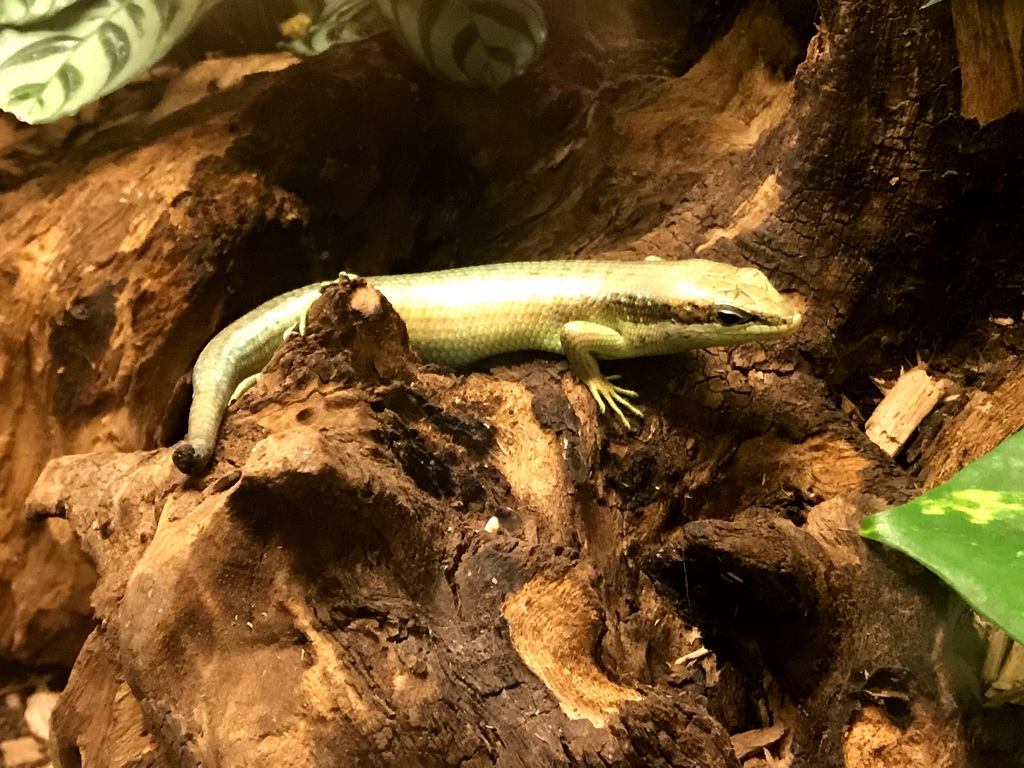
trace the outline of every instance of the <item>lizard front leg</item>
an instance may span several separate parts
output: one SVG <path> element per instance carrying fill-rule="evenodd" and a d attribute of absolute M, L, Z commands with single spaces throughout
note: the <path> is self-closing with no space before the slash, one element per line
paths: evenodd
<path fill-rule="evenodd" d="M 628 399 L 638 397 L 636 392 L 616 385 L 601 373 L 595 356 L 618 358 L 630 356 L 627 343 L 620 333 L 607 326 L 587 321 L 574 321 L 565 324 L 560 331 L 560 339 L 563 353 L 566 357 L 574 374 L 586 385 L 593 396 L 602 415 L 608 407 L 617 414 L 627 428 L 632 426 L 628 418 L 623 412 L 623 408 L 642 418 L 642 412 Z"/>
<path fill-rule="evenodd" d="M 313 297 L 309 301 L 303 308 L 298 315 L 296 322 L 287 328 L 283 334 L 282 339 L 287 340 L 291 335 L 305 336 L 307 327 L 308 312 L 317 297 Z M 357 275 L 345 272 L 340 272 L 338 278 L 332 281 L 324 281 L 319 284 L 319 292 L 322 294 L 329 286 L 337 284 L 344 280 L 352 280 L 358 277 Z"/>

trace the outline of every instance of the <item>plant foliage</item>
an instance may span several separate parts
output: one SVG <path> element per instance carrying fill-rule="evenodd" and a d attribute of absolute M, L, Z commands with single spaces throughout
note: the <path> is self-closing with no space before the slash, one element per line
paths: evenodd
<path fill-rule="evenodd" d="M 285 47 L 300 55 L 311 56 L 321 54 L 335 45 L 349 43 L 364 39 L 384 31 L 389 27 L 373 3 L 354 3 L 349 0 L 326 0 L 324 7 L 319 16 L 304 35 L 288 43 Z"/>
<path fill-rule="evenodd" d="M 23 25 L 38 21 L 55 15 L 74 3 L 77 0 L 0 0 L 0 25 Z"/>
<path fill-rule="evenodd" d="M 218 0 L 0 0 L 0 108 L 29 123 L 46 123 L 77 112 L 84 105 L 120 87 L 161 58 Z M 522 73 L 541 51 L 548 33 L 545 18 L 535 0 L 448 0 L 430 5 L 428 14 L 421 0 L 323 0 L 318 16 L 288 47 L 298 54 L 316 55 L 335 45 L 359 40 L 389 29 L 421 65 L 440 76 L 456 82 L 497 88 Z"/>
<path fill-rule="evenodd" d="M 986 455 L 966 467 L 946 482 L 908 503 L 866 518 L 861 525 L 861 535 L 903 551 L 936 573 L 964 598 L 976 611 L 1004 629 L 1017 643 L 1024 643 L 1024 434 L 1024 430 L 1010 437 Z"/>
<path fill-rule="evenodd" d="M 202 0 L 80 0 L 69 5 L 65 0 L 0 0 L 0 6 L 13 16 L 21 7 L 41 21 L 14 28 L 8 26 L 0 31 L 0 107 L 28 123 L 44 123 L 77 112 L 82 106 L 120 87 L 161 58 L 197 21 L 203 6 Z"/>
<path fill-rule="evenodd" d="M 391 32 L 422 67 L 452 82 L 498 88 L 521 74 L 538 56 L 546 41 L 547 27 L 543 12 L 534 0 L 447 0 L 426 5 L 420 0 L 326 0 L 324 7 L 306 33 L 287 46 L 294 52 L 305 55 L 318 54 L 337 44 L 355 41 L 386 30 Z"/>

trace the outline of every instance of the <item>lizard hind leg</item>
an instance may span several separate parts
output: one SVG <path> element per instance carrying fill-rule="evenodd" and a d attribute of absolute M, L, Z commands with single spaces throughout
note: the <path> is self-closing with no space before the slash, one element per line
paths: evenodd
<path fill-rule="evenodd" d="M 241 380 L 235 388 L 228 402 L 233 403 L 240 397 L 250 388 L 263 378 L 264 373 L 261 372 L 253 374 Z"/>

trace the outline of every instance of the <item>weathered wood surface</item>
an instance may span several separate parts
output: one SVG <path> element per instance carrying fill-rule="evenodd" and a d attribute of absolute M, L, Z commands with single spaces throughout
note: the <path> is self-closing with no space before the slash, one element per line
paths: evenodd
<path fill-rule="evenodd" d="M 961 110 L 963 115 L 986 124 L 1014 112 L 1024 110 L 1024 3 L 1019 0 L 951 0 L 963 89 Z"/>
<path fill-rule="evenodd" d="M 69 659 L 82 641 L 89 587 L 96 621 L 54 724 L 60 765 L 596 765 L 737 766 L 729 735 L 781 724 L 787 735 L 770 750 L 800 766 L 836 766 L 875 755 L 887 723 L 926 743 L 935 764 L 964 765 L 966 745 L 954 683 L 933 654 L 942 630 L 935 585 L 898 557 L 869 550 L 855 534 L 860 517 L 914 494 L 913 478 L 869 442 L 835 396 L 923 349 L 941 353 L 1011 291 L 1020 266 L 1019 226 L 1021 161 L 1015 117 L 982 129 L 960 118 L 953 28 L 948 14 L 917 15 L 917 3 L 822 2 L 819 20 L 803 3 L 711 11 L 703 4 L 548 2 L 552 42 L 539 66 L 498 95 L 439 85 L 409 66 L 396 46 L 377 40 L 243 80 L 202 98 L 202 75 L 149 125 L 136 121 L 66 146 L 55 168 L 31 178 L 0 200 L 9 300 L 0 319 L 5 404 L 0 566 L 6 654 Z M 468 375 L 423 367 L 408 353 L 400 324 L 369 287 L 331 291 L 312 313 L 310 334 L 283 347 L 262 383 L 234 407 L 212 472 L 192 481 L 173 470 L 165 444 L 183 430 L 183 377 L 202 344 L 221 325 L 265 297 L 345 268 L 362 273 L 504 259 L 694 254 L 759 266 L 806 304 L 806 326 L 785 344 L 624 363 L 615 368 L 640 390 L 646 419 L 635 433 L 598 417 L 589 396 L 558 360 L 513 355 Z"/>

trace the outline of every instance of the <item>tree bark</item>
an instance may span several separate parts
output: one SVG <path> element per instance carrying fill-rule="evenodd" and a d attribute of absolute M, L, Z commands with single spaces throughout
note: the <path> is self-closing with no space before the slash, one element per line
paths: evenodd
<path fill-rule="evenodd" d="M 943 590 L 919 568 L 856 537 L 860 518 L 915 494 L 914 475 L 868 441 L 856 413 L 878 401 L 870 381 L 924 356 L 967 390 L 999 384 L 1022 341 L 988 322 L 994 311 L 1022 318 L 1020 114 L 981 126 L 961 116 L 955 32 L 949 9 L 850 1 L 733 4 L 546 2 L 552 39 L 538 66 L 497 95 L 433 82 L 383 38 L 296 63 L 284 55 L 199 64 L 153 98 L 159 80 L 108 103 L 145 108 L 116 128 L 77 127 L 46 166 L 25 170 L 1 203 L 8 301 L 2 316 L 5 403 L 0 568 L 5 654 L 69 662 L 91 629 L 54 722 L 57 765 L 503 765 L 726 766 L 767 764 L 762 754 L 738 747 L 781 725 L 764 748 L 795 766 L 885 765 L 1019 765 L 1021 739 L 994 746 L 969 733 L 983 721 L 940 652 L 948 647 Z M 603 418 L 562 361 L 523 353 L 459 373 L 419 364 L 391 307 L 362 280 L 329 289 L 311 312 L 309 333 L 282 346 L 263 381 L 230 410 L 211 472 L 189 480 L 172 467 L 168 445 L 183 432 L 186 372 L 205 341 L 224 323 L 273 294 L 344 270 L 365 274 L 512 259 L 640 257 L 650 254 L 755 264 L 804 305 L 806 323 L 794 340 L 613 366 L 641 395 L 644 423 L 634 432 Z"/>

